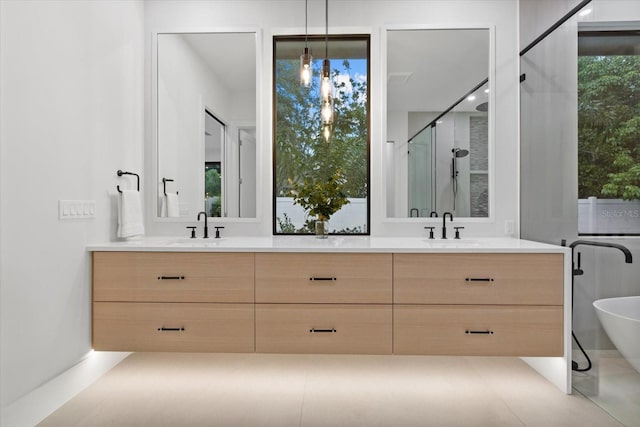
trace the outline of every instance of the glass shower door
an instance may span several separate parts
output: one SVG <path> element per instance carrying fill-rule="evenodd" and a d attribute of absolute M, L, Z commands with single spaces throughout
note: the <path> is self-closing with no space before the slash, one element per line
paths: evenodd
<path fill-rule="evenodd" d="M 436 209 L 433 205 L 433 152 L 434 148 L 433 133 L 433 127 L 428 127 L 412 139 L 408 147 L 408 197 L 409 217 L 428 217 L 430 212 Z"/>

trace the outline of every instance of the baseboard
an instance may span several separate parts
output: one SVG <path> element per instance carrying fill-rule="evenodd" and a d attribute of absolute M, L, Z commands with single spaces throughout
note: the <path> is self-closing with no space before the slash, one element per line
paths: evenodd
<path fill-rule="evenodd" d="M 32 427 L 40 422 L 80 392 L 89 386 L 128 356 L 129 352 L 96 352 L 92 351 L 78 363 L 51 380 L 2 409 L 0 425 L 8 427 Z"/>

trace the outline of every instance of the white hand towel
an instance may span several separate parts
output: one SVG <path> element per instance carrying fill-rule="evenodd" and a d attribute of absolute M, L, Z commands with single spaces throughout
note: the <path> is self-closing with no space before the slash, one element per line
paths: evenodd
<path fill-rule="evenodd" d="M 180 217 L 179 208 L 179 199 L 177 193 L 167 193 L 165 199 L 166 197 L 166 217 Z"/>
<path fill-rule="evenodd" d="M 160 217 L 167 217 L 167 197 L 165 196 L 160 196 L 160 201 L 161 205 L 160 212 Z"/>
<path fill-rule="evenodd" d="M 118 224 L 117 237 L 124 238 L 140 235 L 144 235 L 144 227 L 141 202 L 139 192 L 135 190 L 123 190 L 118 199 Z"/>

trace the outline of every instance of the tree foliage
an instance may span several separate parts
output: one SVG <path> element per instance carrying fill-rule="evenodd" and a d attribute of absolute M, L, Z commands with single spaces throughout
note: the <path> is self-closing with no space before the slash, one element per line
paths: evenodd
<path fill-rule="evenodd" d="M 640 199 L 640 56 L 581 56 L 578 63 L 579 77 L 578 111 L 579 115 L 579 198 L 594 196 L 602 198 Z"/>
<path fill-rule="evenodd" d="M 344 192 L 344 186 L 346 182 L 341 170 L 337 169 L 331 176 L 325 179 L 315 180 L 304 178 L 302 183 L 295 183 L 291 192 L 294 199 L 294 204 L 298 204 L 306 210 L 310 216 L 315 217 L 321 220 L 327 220 L 344 205 L 349 203 Z"/>
<path fill-rule="evenodd" d="M 207 215 L 214 217 L 221 217 L 221 176 L 217 169 L 211 168 L 205 172 L 205 197 L 213 199 L 210 211 Z"/>
<path fill-rule="evenodd" d="M 317 94 L 318 79 L 314 80 L 311 88 L 304 88 L 299 84 L 298 69 L 298 60 L 277 60 L 276 65 L 276 152 L 275 187 L 277 196 L 283 197 L 288 195 L 294 183 L 303 183 L 305 178 L 309 180 L 326 181 L 340 168 L 344 177 L 344 185 L 342 190 L 347 197 L 367 197 L 368 153 L 367 83 L 352 76 L 349 61 L 344 59 L 341 68 L 332 68 L 332 76 L 335 83 L 334 120 L 331 140 L 327 143 L 322 136 L 320 118 L 320 100 Z M 349 80 L 344 79 L 345 74 Z"/>
<path fill-rule="evenodd" d="M 211 197 L 216 196 L 220 196 L 221 192 L 221 176 L 217 169 L 213 168 L 209 168 L 205 173 L 205 192 L 206 196 Z"/>

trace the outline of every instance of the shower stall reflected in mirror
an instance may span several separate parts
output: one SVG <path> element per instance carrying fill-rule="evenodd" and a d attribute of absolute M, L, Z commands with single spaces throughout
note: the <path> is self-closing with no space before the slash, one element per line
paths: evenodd
<path fill-rule="evenodd" d="M 483 82 L 445 113 L 409 112 L 409 121 L 414 123 L 431 119 L 421 130 L 409 139 L 407 155 L 408 191 L 408 217 L 429 217 L 432 212 L 451 212 L 457 217 L 488 217 L 489 188 L 488 171 L 488 82 Z"/>

